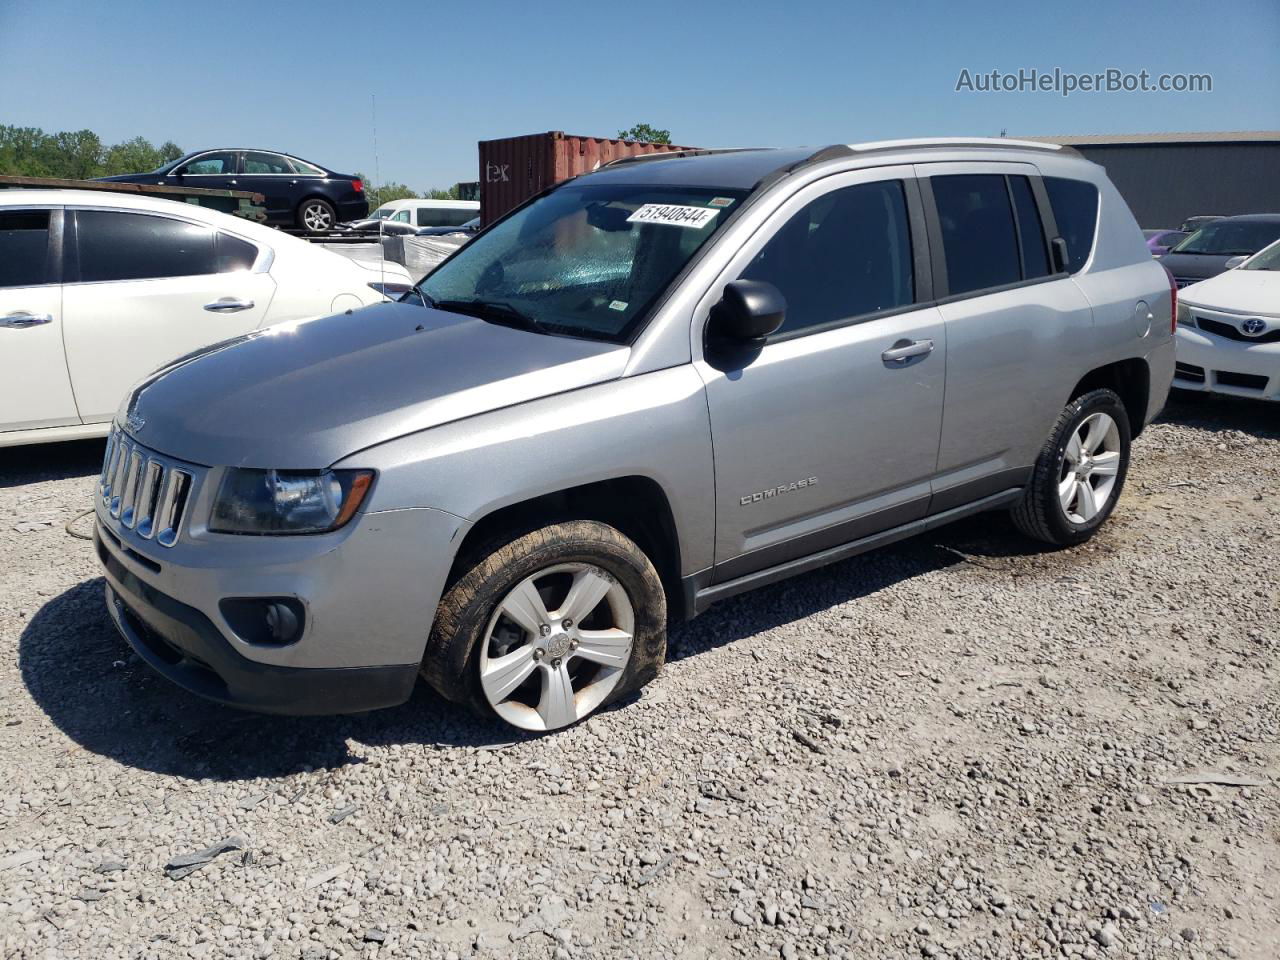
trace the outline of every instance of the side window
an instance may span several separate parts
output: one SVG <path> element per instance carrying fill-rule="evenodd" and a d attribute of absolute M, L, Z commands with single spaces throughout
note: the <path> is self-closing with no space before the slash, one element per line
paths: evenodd
<path fill-rule="evenodd" d="M 227 175 L 236 173 L 236 158 L 233 152 L 205 154 L 188 163 L 176 172 L 182 175 Z"/>
<path fill-rule="evenodd" d="M 416 226 L 432 226 L 430 213 L 427 208 L 419 207 L 416 212 Z"/>
<path fill-rule="evenodd" d="M 223 273 L 251 269 L 258 256 L 258 248 L 252 244 L 224 233 L 219 232 L 216 239 L 217 255 L 217 273 Z"/>
<path fill-rule="evenodd" d="M 1009 176 L 1008 181 L 1010 191 L 1013 197 L 1023 269 L 1024 280 L 1047 276 L 1050 272 L 1044 231 L 1030 182 L 1026 176 Z"/>
<path fill-rule="evenodd" d="M 473 219 L 477 214 L 475 210 L 463 208 L 452 211 L 452 216 L 450 221 L 450 225 L 461 226 Z"/>
<path fill-rule="evenodd" d="M 1060 236 L 1065 240 L 1068 253 L 1068 268 L 1070 273 L 1077 273 L 1088 260 L 1094 241 L 1098 207 L 1098 190 L 1092 183 L 1065 178 L 1045 177 L 1044 183 Z"/>
<path fill-rule="evenodd" d="M 392 219 L 397 222 L 410 223 L 410 210 L 402 210 L 396 213 Z"/>
<path fill-rule="evenodd" d="M 295 172 L 303 175 L 324 177 L 328 175 L 323 170 L 303 161 L 294 158 L 290 158 L 290 162 Z"/>
<path fill-rule="evenodd" d="M 1009 196 L 1003 175 L 979 175 L 934 176 L 931 181 L 937 214 L 940 223 L 950 296 L 1017 282 L 1021 279 L 1020 255 Z"/>
<path fill-rule="evenodd" d="M 742 278 L 772 282 L 787 300 L 786 320 L 779 332 L 783 333 L 901 307 L 914 301 L 913 259 L 905 195 L 901 180 L 854 185 L 833 191 L 809 203 L 778 230 L 742 273 Z"/>
<path fill-rule="evenodd" d="M 245 152 L 244 157 L 244 174 L 292 174 L 293 170 L 286 158 L 280 155 L 258 152 Z"/>
<path fill-rule="evenodd" d="M 6 210 L 0 212 L 0 288 L 34 286 L 48 283 L 50 279 L 48 258 L 50 210 Z"/>
<path fill-rule="evenodd" d="M 81 282 L 94 282 L 203 275 L 219 272 L 212 229 L 164 217 L 133 213 L 93 210 L 81 210 L 76 213 L 80 277 Z"/>

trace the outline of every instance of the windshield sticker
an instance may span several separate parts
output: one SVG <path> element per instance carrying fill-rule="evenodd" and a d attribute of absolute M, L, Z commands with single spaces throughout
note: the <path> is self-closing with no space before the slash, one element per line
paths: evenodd
<path fill-rule="evenodd" d="M 627 218 L 628 222 L 643 223 L 664 224 L 696 229 L 703 228 L 717 216 L 719 210 L 670 204 L 644 204 Z"/>
<path fill-rule="evenodd" d="M 734 198 L 726 197 L 717 197 L 709 201 L 709 206 L 715 208 L 727 208 L 734 202 Z"/>
<path fill-rule="evenodd" d="M 618 300 L 612 300 L 609 305 L 609 309 L 616 311 L 625 311 L 629 303 Z"/>

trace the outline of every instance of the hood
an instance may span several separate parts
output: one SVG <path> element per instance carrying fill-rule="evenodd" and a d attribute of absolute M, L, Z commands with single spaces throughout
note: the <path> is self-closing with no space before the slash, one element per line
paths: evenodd
<path fill-rule="evenodd" d="M 1234 255 L 1210 255 L 1175 253 L 1168 253 L 1160 258 L 1159 263 L 1171 272 L 1178 279 L 1201 279 L 1214 276 L 1225 270 L 1227 261 Z"/>
<path fill-rule="evenodd" d="M 1220 274 L 1212 278 L 1185 288 L 1178 293 L 1180 301 L 1206 308 L 1276 317 L 1280 315 L 1280 271 L 1234 269 Z"/>
<path fill-rule="evenodd" d="M 131 431 L 144 446 L 196 464 L 305 469 L 324 468 L 355 451 L 444 423 L 620 377 L 630 352 L 626 346 L 535 333 L 396 301 L 336 315 L 270 327 L 249 336 L 218 344 L 183 359 L 136 387 L 129 399 L 129 421 L 142 424 Z"/>

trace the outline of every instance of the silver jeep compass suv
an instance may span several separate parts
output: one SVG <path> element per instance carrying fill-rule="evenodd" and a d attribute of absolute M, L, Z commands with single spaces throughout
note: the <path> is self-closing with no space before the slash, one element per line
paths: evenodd
<path fill-rule="evenodd" d="M 1067 149 L 1025 142 L 900 141 L 814 149 L 694 152 L 620 161 L 544 192 L 474 238 L 397 303 L 272 328 L 177 361 L 136 387 L 119 410 L 102 473 L 96 532 L 112 618 L 142 658 L 188 691 L 251 709 L 295 713 L 355 712 L 404 702 L 420 673 L 439 694 L 530 731 L 563 728 L 657 676 L 664 660 L 667 624 L 729 596 L 985 510 L 1008 509 L 1025 533 L 1058 546 L 1086 541 L 1113 511 L 1125 480 L 1131 440 L 1161 408 L 1173 376 L 1173 290 L 1105 172 Z"/>

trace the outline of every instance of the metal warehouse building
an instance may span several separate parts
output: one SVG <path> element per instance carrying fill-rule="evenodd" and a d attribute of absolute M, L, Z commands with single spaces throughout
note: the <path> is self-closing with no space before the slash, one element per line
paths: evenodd
<path fill-rule="evenodd" d="M 1061 136 L 1021 138 L 1070 145 L 1090 160 L 1104 166 L 1143 228 L 1175 228 L 1188 216 L 1257 213 L 1280 213 L 1280 130 L 1239 132 Z"/>

